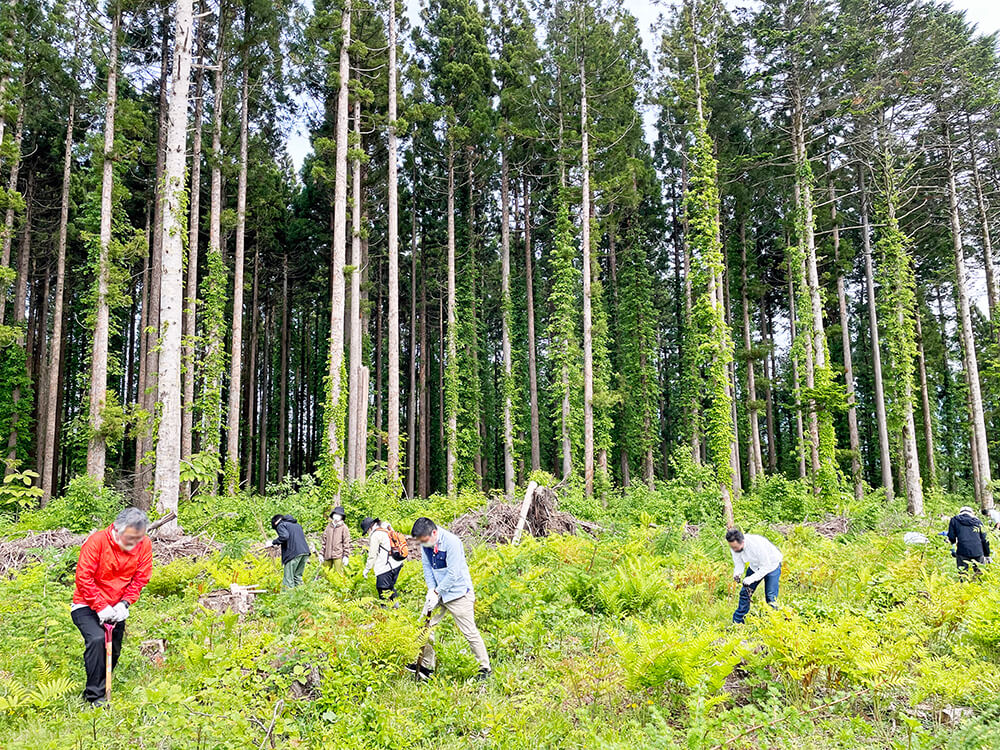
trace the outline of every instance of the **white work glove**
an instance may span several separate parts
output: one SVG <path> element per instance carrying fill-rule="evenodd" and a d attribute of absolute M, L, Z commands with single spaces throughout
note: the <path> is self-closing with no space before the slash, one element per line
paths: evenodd
<path fill-rule="evenodd" d="M 127 619 L 129 610 L 127 603 L 123 601 L 117 604 L 114 608 L 114 617 L 117 622 L 122 622 Z"/>
<path fill-rule="evenodd" d="M 349 565 L 350 557 L 348 556 L 344 556 L 343 559 L 343 564 L 345 567 Z"/>
<path fill-rule="evenodd" d="M 426 616 L 432 613 L 440 601 L 440 595 L 434 590 L 428 589 L 423 608 L 421 612 L 421 616 Z"/>
<path fill-rule="evenodd" d="M 367 568 L 363 570 L 363 578 L 366 579 L 367 579 L 369 571 Z"/>
<path fill-rule="evenodd" d="M 114 607 L 110 606 L 107 606 L 97 613 L 100 621 L 102 624 L 108 622 L 116 622 L 116 611 Z"/>

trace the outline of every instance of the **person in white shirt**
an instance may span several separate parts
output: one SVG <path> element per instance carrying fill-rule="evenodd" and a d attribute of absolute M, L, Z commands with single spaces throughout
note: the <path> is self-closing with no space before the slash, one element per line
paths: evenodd
<path fill-rule="evenodd" d="M 394 601 L 397 595 L 395 588 L 404 560 L 396 560 L 392 554 L 392 540 L 389 532 L 393 530 L 390 524 L 379 519 L 367 517 L 360 522 L 362 532 L 369 536 L 369 551 L 366 564 L 363 570 L 363 577 L 367 578 L 370 571 L 375 573 L 377 594 L 380 601 Z M 398 602 L 393 606 L 398 609 Z"/>
<path fill-rule="evenodd" d="M 764 580 L 765 596 L 766 602 L 774 608 L 778 595 L 781 570 L 782 554 L 766 537 L 753 534 L 744 535 L 740 529 L 734 528 L 727 531 L 725 537 L 730 547 L 734 565 L 734 580 L 738 583 L 742 583 L 738 606 L 733 615 L 733 623 L 743 623 L 750 609 L 752 595 L 760 582 Z"/>

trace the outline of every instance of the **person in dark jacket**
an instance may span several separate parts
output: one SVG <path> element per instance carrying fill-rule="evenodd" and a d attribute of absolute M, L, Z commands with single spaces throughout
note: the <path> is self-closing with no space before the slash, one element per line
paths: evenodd
<path fill-rule="evenodd" d="M 960 509 L 959 513 L 950 520 L 947 536 L 950 543 L 956 546 L 954 552 L 958 569 L 960 574 L 967 574 L 971 562 L 975 575 L 980 572 L 979 565 L 989 561 L 990 547 L 983 523 L 976 516 L 972 508 L 965 506 Z"/>
<path fill-rule="evenodd" d="M 270 519 L 272 527 L 278 535 L 272 542 L 272 546 L 280 546 L 282 551 L 281 558 L 284 570 L 282 588 L 287 589 L 300 585 L 304 582 L 302 577 L 306 562 L 310 554 L 310 550 L 303 530 L 294 517 L 290 515 L 277 514 Z"/>

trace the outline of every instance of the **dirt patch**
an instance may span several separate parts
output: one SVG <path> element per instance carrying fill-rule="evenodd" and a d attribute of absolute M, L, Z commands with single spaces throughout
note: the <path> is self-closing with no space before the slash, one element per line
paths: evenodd
<path fill-rule="evenodd" d="M 849 528 L 849 521 L 846 517 L 834 516 L 830 516 L 822 522 L 804 522 L 800 524 L 779 524 L 774 527 L 785 536 L 789 534 L 795 526 L 801 526 L 813 528 L 819 535 L 829 539 L 833 539 L 848 532 Z"/>
<path fill-rule="evenodd" d="M 66 529 L 59 529 L 41 532 L 28 532 L 23 538 L 0 541 L 0 578 L 40 559 L 45 549 L 64 550 L 81 546 L 89 535 L 76 533 Z M 154 535 L 151 538 L 154 559 L 162 565 L 181 558 L 195 558 L 209 555 L 221 547 L 214 541 L 197 536 L 183 536 L 172 539 L 161 539 Z"/>

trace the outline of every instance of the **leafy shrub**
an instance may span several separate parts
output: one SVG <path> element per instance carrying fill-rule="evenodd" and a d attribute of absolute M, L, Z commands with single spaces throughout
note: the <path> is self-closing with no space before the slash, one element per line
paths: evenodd
<path fill-rule="evenodd" d="M 385 476 L 379 474 L 369 478 L 363 483 L 359 482 L 353 483 L 346 488 L 342 497 L 342 503 L 348 514 L 348 523 L 356 529 L 361 519 L 367 516 L 387 521 L 400 531 L 408 533 L 414 521 L 421 516 L 428 517 L 444 526 L 459 516 L 485 504 L 486 497 L 472 488 L 462 488 L 454 498 L 439 494 L 432 495 L 428 498 L 406 498 L 395 488 L 388 483 Z"/>
<path fill-rule="evenodd" d="M 32 470 L 17 471 L 17 462 L 14 462 L 13 470 L 5 476 L 0 484 L 0 516 L 13 517 L 34 505 L 43 494 L 41 489 L 33 484 L 40 476 Z"/>
<path fill-rule="evenodd" d="M 711 694 L 720 690 L 725 680 L 745 655 L 738 639 L 720 637 L 719 633 L 711 630 L 699 633 L 686 632 L 676 623 L 654 626 L 640 625 L 634 639 L 618 638 L 616 643 L 626 674 L 626 685 L 631 688 L 677 686 L 691 691 L 700 688 Z"/>
<path fill-rule="evenodd" d="M 813 493 L 805 480 L 798 479 L 792 480 L 781 474 L 774 474 L 757 477 L 750 490 L 743 493 L 734 503 L 734 513 L 737 523 L 748 526 L 758 521 L 773 522 L 796 522 L 804 520 L 808 516 L 814 501 Z"/>
<path fill-rule="evenodd" d="M 25 529 L 40 530 L 63 528 L 82 533 L 107 526 L 126 504 L 124 496 L 109 487 L 105 486 L 86 474 L 81 474 L 71 480 L 64 495 L 53 499 L 43 508 L 23 513 L 17 526 Z"/>

